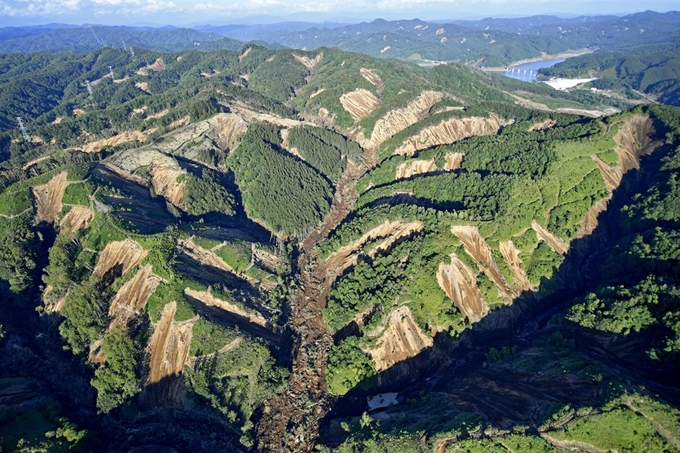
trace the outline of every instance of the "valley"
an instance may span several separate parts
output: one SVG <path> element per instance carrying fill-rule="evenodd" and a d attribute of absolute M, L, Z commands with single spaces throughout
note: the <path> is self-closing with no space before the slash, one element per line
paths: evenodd
<path fill-rule="evenodd" d="M 560 92 L 542 84 L 521 82 L 456 62 L 430 67 L 322 46 L 309 51 L 213 40 L 216 49 L 161 48 L 128 50 L 104 47 L 84 53 L 22 53 L 1 55 L 0 95 L 9 107 L 0 116 L 0 279 L 4 308 L 0 313 L 0 445 L 9 451 L 295 451 L 455 452 L 676 451 L 680 443 L 680 390 L 675 382 L 680 344 L 678 252 L 680 217 L 677 171 L 680 160 L 680 115 L 676 107 L 602 96 L 588 90 Z M 463 29 L 410 20 L 407 29 L 449 40 Z M 369 408 L 368 398 L 387 393 L 393 405 Z M 500 29 L 475 31 L 486 41 L 512 35 Z M 17 115 L 24 117 L 29 140 L 14 126 Z M 383 33 L 407 34 L 385 20 Z M 336 45 L 327 29 L 321 43 Z M 573 35 L 586 36 L 593 30 L 585 26 Z"/>

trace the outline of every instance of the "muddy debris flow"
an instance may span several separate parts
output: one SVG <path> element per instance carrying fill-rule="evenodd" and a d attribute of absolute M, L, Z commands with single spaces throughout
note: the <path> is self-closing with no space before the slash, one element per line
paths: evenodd
<path fill-rule="evenodd" d="M 328 391 L 325 376 L 330 350 L 333 344 L 333 336 L 324 319 L 323 312 L 334 278 L 328 271 L 328 267 L 318 255 L 319 246 L 328 236 L 350 213 L 358 196 L 355 190 L 356 181 L 377 161 L 377 156 L 369 149 L 364 151 L 362 163 L 358 165 L 350 163 L 338 182 L 330 211 L 321 224 L 308 235 L 299 245 L 295 291 L 290 301 L 288 317 L 288 328 L 292 337 L 291 372 L 287 391 L 265 401 L 261 417 L 255 428 L 258 451 L 273 452 L 308 452 L 313 449 L 319 434 L 320 422 L 331 409 L 335 399 Z"/>

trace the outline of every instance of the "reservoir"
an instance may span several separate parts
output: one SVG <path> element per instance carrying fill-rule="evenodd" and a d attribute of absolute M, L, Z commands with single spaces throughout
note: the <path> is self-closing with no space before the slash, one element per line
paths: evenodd
<path fill-rule="evenodd" d="M 551 60 L 542 60 L 513 66 L 509 66 L 507 71 L 503 73 L 505 76 L 524 81 L 537 81 L 537 73 L 539 69 L 553 66 L 566 60 L 564 59 L 553 59 Z"/>

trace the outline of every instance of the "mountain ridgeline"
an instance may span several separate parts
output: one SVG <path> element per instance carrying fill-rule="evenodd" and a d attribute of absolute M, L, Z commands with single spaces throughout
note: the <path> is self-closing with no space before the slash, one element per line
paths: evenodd
<path fill-rule="evenodd" d="M 680 213 L 677 172 L 680 161 L 680 109 L 662 105 L 638 105 L 586 91 L 560 92 L 544 85 L 523 83 L 452 62 L 431 68 L 324 47 L 311 52 L 246 45 L 231 51 L 101 49 L 88 53 L 30 53 L 0 55 L 0 192 L 0 284 L 4 306 L 0 314 L 0 440 L 3 450 L 92 451 L 375 451 L 379 452 L 462 451 L 676 451 L 680 446 L 678 367 L 680 355 Z M 14 118 L 23 117 L 25 137 Z"/>

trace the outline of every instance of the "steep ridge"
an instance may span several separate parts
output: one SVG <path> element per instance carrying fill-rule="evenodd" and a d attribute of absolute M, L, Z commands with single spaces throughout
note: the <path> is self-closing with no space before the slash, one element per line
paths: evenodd
<path fill-rule="evenodd" d="M 411 156 L 418 151 L 429 148 L 434 146 L 453 143 L 472 136 L 487 135 L 495 135 L 504 126 L 512 123 L 512 121 L 506 121 L 494 114 L 490 114 L 489 118 L 480 118 L 476 117 L 464 118 L 452 118 L 442 121 L 438 124 L 427 127 L 418 133 L 406 139 L 403 144 L 394 151 L 394 155 L 404 155 Z"/>
<path fill-rule="evenodd" d="M 516 296 L 516 291 L 509 285 L 504 277 L 501 273 L 496 262 L 491 249 L 479 232 L 478 227 L 474 226 L 465 226 L 460 225 L 451 227 L 451 231 L 459 240 L 463 245 L 467 254 L 473 259 L 479 268 L 496 286 L 501 297 Z"/>
<path fill-rule="evenodd" d="M 35 223 L 38 224 L 43 222 L 50 223 L 54 223 L 62 208 L 62 199 L 66 189 L 67 183 L 67 172 L 61 172 L 50 179 L 46 184 L 33 187 L 32 192 L 35 204 L 36 215 L 35 216 Z"/>
<path fill-rule="evenodd" d="M 416 323 L 410 310 L 407 306 L 402 306 L 393 311 L 389 316 L 386 327 L 376 341 L 375 346 L 367 351 L 373 359 L 376 367 L 377 373 L 383 371 L 398 363 L 415 356 L 425 349 L 433 346 L 433 339 L 429 336 L 423 333 Z"/>
<path fill-rule="evenodd" d="M 464 319 L 471 323 L 477 322 L 488 313 L 489 309 L 487 304 L 484 300 L 478 287 L 475 273 L 453 253 L 450 256 L 451 260 L 451 264 L 440 263 L 437 278 L 439 285 L 459 310 Z"/>
<path fill-rule="evenodd" d="M 551 118 L 548 119 L 544 121 L 535 123 L 530 126 L 528 130 L 530 132 L 544 130 L 548 129 L 556 125 L 557 124 L 555 120 Z"/>
<path fill-rule="evenodd" d="M 121 266 L 120 275 L 125 275 L 131 269 L 137 266 L 143 259 L 147 253 L 138 243 L 130 239 L 126 239 L 123 241 L 118 241 L 110 242 L 101 253 L 98 260 L 93 273 L 102 277 L 110 270 L 116 266 Z"/>

